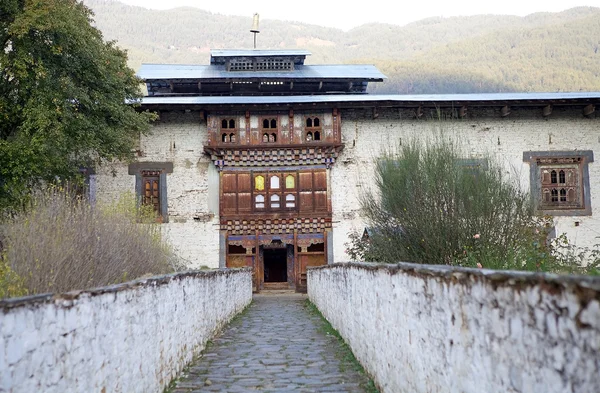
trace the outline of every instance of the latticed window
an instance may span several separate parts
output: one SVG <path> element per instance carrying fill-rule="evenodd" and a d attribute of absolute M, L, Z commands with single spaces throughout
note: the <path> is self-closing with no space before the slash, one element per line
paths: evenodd
<path fill-rule="evenodd" d="M 255 200 L 255 208 L 260 209 L 264 209 L 265 207 L 265 199 L 263 195 L 256 195 Z"/>
<path fill-rule="evenodd" d="M 523 160 L 530 164 L 530 190 L 538 213 L 543 214 L 561 216 L 584 216 L 592 214 L 589 168 L 589 163 L 594 162 L 594 155 L 592 150 L 579 150 L 575 151 L 527 151 L 523 153 Z"/>
<path fill-rule="evenodd" d="M 296 201 L 295 195 L 291 194 L 287 194 L 289 195 L 286 195 L 286 208 L 295 208 L 296 206 L 295 199 Z"/>
<path fill-rule="evenodd" d="M 540 168 L 541 186 L 541 207 L 546 208 L 561 209 L 565 208 L 570 209 L 583 207 L 583 195 L 581 181 L 581 172 L 578 158 L 567 160 L 573 162 L 568 164 L 562 160 L 565 163 L 544 163 L 542 159 L 537 161 Z"/>
<path fill-rule="evenodd" d="M 145 205 L 152 206 L 155 212 L 160 215 L 161 211 L 160 200 L 160 171 L 142 171 L 142 203 Z"/>
<path fill-rule="evenodd" d="M 321 123 L 321 118 L 313 116 L 308 116 L 310 117 L 306 117 L 305 124 L 305 139 L 307 142 L 316 141 L 321 141 L 321 134 L 322 130 Z"/>
<path fill-rule="evenodd" d="M 277 142 L 277 130 L 278 128 L 277 123 L 277 119 L 273 118 L 264 118 L 261 125 L 263 132 L 262 138 L 262 142 L 267 143 L 272 143 Z"/>
<path fill-rule="evenodd" d="M 235 119 L 221 119 L 221 142 L 228 143 L 236 143 L 237 140 L 236 135 L 236 124 Z"/>
<path fill-rule="evenodd" d="M 543 210 L 552 211 L 586 209 L 588 208 L 586 201 L 589 197 L 589 189 L 587 192 L 588 197 L 586 197 L 586 187 L 589 187 L 589 180 L 586 180 L 587 168 L 587 163 L 585 159 L 592 161 L 594 156 L 583 151 L 581 156 L 574 155 L 563 157 L 551 155 L 557 153 L 548 153 L 549 157 L 537 157 L 534 164 L 537 168 L 537 179 L 539 186 L 539 208 Z"/>

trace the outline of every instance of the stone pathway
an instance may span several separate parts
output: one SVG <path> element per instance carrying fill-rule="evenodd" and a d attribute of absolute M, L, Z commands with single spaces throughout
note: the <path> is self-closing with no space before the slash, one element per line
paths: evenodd
<path fill-rule="evenodd" d="M 187 370 L 170 393 L 212 392 L 251 392 L 255 391 L 270 392 L 365 392 L 368 380 L 365 375 L 356 370 L 355 364 L 344 358 L 342 346 L 335 337 L 324 332 L 323 323 L 319 316 L 308 310 L 306 306 L 306 295 L 292 294 L 258 294 L 248 309 L 228 326 Z"/>

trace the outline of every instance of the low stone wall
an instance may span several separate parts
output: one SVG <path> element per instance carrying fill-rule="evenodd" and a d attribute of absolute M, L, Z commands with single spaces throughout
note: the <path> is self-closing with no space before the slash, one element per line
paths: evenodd
<path fill-rule="evenodd" d="M 250 303 L 252 295 L 251 269 L 190 272 L 148 279 L 97 289 L 57 295 L 45 295 L 0 301 L 0 393 L 56 392 L 139 393 L 161 392 L 213 335 L 221 327 Z"/>
<path fill-rule="evenodd" d="M 600 389 L 600 278 L 576 277 L 417 265 L 412 264 L 380 265 L 348 263 L 312 268 L 308 270 L 308 296 L 348 343 L 359 361 L 372 376 L 382 392 L 406 393 L 481 393 L 532 392 L 555 393 L 597 393 Z"/>

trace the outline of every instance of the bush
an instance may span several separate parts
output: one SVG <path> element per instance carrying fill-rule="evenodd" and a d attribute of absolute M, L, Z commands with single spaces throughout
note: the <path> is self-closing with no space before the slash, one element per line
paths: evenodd
<path fill-rule="evenodd" d="M 0 230 L 5 246 L 5 263 L 12 275 L 18 276 L 28 294 L 66 291 L 114 284 L 149 274 L 161 274 L 171 272 L 178 268 L 176 259 L 170 249 L 161 240 L 160 229 L 151 210 L 137 209 L 134 195 L 125 195 L 116 204 L 91 206 L 86 200 L 74 197 L 69 193 L 56 188 L 50 188 L 45 192 L 34 195 L 27 209 L 6 221 Z"/>
<path fill-rule="evenodd" d="M 371 229 L 368 238 L 352 233 L 348 250 L 351 258 L 392 263 L 400 261 L 504 269 L 551 270 L 556 267 L 547 240 L 547 233 L 552 225 L 552 218 L 534 216 L 530 196 L 520 188 L 517 180 L 509 178 L 499 164 L 489 157 L 482 159 L 467 159 L 455 141 L 443 136 L 427 141 L 413 141 L 385 154 L 377 162 L 375 174 L 376 191 L 367 192 L 360 198 L 363 212 Z"/>

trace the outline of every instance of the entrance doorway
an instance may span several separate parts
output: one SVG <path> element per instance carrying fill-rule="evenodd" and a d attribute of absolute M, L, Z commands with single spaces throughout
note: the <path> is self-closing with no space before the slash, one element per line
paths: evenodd
<path fill-rule="evenodd" d="M 278 283 L 287 282 L 288 279 L 287 274 L 287 251 L 285 247 L 281 249 L 264 249 L 264 283 Z"/>

